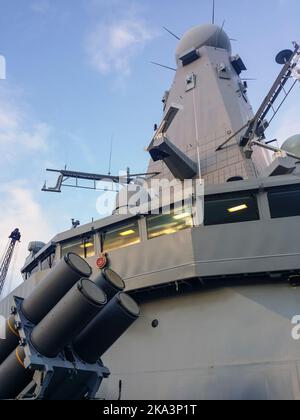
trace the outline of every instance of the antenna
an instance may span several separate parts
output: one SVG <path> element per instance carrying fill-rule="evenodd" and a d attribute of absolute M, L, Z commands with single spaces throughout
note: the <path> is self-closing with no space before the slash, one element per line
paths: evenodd
<path fill-rule="evenodd" d="M 108 174 L 110 177 L 111 173 L 112 159 L 113 146 L 114 134 L 112 134 L 111 139 L 110 152 L 109 163 L 109 167 Z"/>
<path fill-rule="evenodd" d="M 212 7 L 212 24 L 216 23 L 215 22 L 215 0 L 213 0 Z"/>
<path fill-rule="evenodd" d="M 226 21 L 224 19 L 222 25 L 216 35 L 216 40 L 218 45 L 219 37 L 224 28 L 225 24 Z"/>
<path fill-rule="evenodd" d="M 172 36 L 176 38 L 178 40 L 182 39 L 181 38 L 172 32 L 166 27 L 163 26 L 163 29 L 167 32 Z"/>
<path fill-rule="evenodd" d="M 155 62 L 151 62 L 151 64 L 161 67 L 171 70 L 176 72 L 176 69 L 162 64 Z"/>

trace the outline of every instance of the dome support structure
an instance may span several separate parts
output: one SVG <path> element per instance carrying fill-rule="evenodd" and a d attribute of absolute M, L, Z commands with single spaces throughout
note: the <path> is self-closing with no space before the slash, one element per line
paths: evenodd
<path fill-rule="evenodd" d="M 251 142 L 251 146 L 258 146 L 268 150 L 276 153 L 281 152 L 286 154 L 287 156 L 300 161 L 300 156 L 298 156 L 294 154 L 284 150 L 285 149 L 275 147 L 270 145 L 271 144 L 267 144 L 254 140 Z"/>

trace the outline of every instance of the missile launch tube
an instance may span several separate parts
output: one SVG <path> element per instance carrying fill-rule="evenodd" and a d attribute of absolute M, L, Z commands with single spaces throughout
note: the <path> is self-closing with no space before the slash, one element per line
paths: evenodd
<path fill-rule="evenodd" d="M 26 317 L 35 324 L 39 323 L 44 317 L 74 285 L 81 277 L 89 277 L 93 271 L 84 259 L 73 253 L 69 253 L 53 268 L 47 276 L 26 300 L 23 302 L 22 309 Z M 14 317 L 12 316 L 6 321 L 6 339 L 0 341 L 0 365 L 18 345 L 19 341 L 19 334 L 14 325 Z"/>
<path fill-rule="evenodd" d="M 5 339 L 1 340 L 0 341 L 0 365 L 18 345 L 20 339 L 19 334 L 15 326 L 14 322 L 15 322 L 13 314 L 11 317 L 6 320 L 5 333 Z"/>
<path fill-rule="evenodd" d="M 25 368 L 24 363 L 25 355 L 23 347 L 17 347 L 7 358 L 0 367 L 0 400 L 11 399 L 15 399 L 31 381 L 33 377 L 33 372 Z"/>
<path fill-rule="evenodd" d="M 80 279 L 84 277 L 88 278 L 92 274 L 92 270 L 88 263 L 78 255 L 73 253 L 69 253 L 60 260 L 50 272 L 47 276 L 24 302 L 22 306 L 22 309 L 25 315 L 32 323 L 37 324 L 41 321 L 60 300 Z"/>
<path fill-rule="evenodd" d="M 140 309 L 138 305 L 130 296 L 125 293 L 120 293 L 116 295 L 76 338 L 73 343 L 74 350 L 81 359 L 88 363 L 96 363 L 99 358 L 110 348 L 137 319 L 140 315 Z"/>
<path fill-rule="evenodd" d="M 31 335 L 31 341 L 38 352 L 47 357 L 54 358 L 78 335 L 101 310 L 107 301 L 105 293 L 95 284 L 91 281 L 87 279 L 81 279 L 61 300 L 34 329 Z"/>
<path fill-rule="evenodd" d="M 109 269 L 104 269 L 96 278 L 94 281 L 106 294 L 109 302 L 117 293 L 122 292 L 125 288 L 125 284 L 121 277 L 115 272 L 113 270 Z"/>

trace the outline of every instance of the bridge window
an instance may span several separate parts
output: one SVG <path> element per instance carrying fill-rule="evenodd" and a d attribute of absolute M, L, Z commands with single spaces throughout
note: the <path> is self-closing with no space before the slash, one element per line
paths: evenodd
<path fill-rule="evenodd" d="M 41 265 L 41 270 L 43 271 L 49 269 L 51 269 L 53 266 L 55 255 L 56 254 L 52 253 L 42 260 Z"/>
<path fill-rule="evenodd" d="M 185 229 L 191 228 L 193 226 L 193 222 L 191 208 L 188 206 L 175 210 L 177 211 L 173 210 L 168 214 L 152 215 L 147 218 L 147 227 L 148 239 L 156 238 L 161 236 L 173 234 Z"/>
<path fill-rule="evenodd" d="M 103 232 L 103 251 L 107 252 L 122 248 L 140 243 L 140 236 L 138 222 L 137 220 L 132 223 L 120 226 L 113 227 Z"/>
<path fill-rule="evenodd" d="M 228 196 L 228 195 L 209 197 L 205 199 L 204 223 L 206 226 L 215 225 L 237 223 L 259 220 L 259 214 L 257 200 L 254 194 L 242 194 L 238 195 L 234 195 Z"/>
<path fill-rule="evenodd" d="M 35 267 L 30 270 L 31 271 L 27 273 L 28 277 L 27 275 L 28 278 L 35 274 L 36 273 L 40 271 L 40 268 L 38 263 Z"/>
<path fill-rule="evenodd" d="M 283 188 L 276 189 L 269 191 L 268 196 L 271 215 L 272 218 L 282 218 L 300 216 L 300 188 L 297 184 L 297 186 L 287 186 Z"/>
<path fill-rule="evenodd" d="M 61 245 L 62 252 L 62 256 L 63 256 L 71 252 L 76 254 L 82 257 L 83 258 L 87 258 L 95 256 L 95 251 L 94 238 L 92 235 L 91 237 L 87 237 L 74 240 L 70 242 L 67 242 Z"/>

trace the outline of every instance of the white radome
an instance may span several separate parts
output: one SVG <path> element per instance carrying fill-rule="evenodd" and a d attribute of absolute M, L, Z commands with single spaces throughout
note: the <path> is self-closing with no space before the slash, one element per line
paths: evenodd
<path fill-rule="evenodd" d="M 289 138 L 284 142 L 282 146 L 282 150 L 293 154 L 297 156 L 300 156 L 300 134 L 296 135 L 295 135 Z"/>
<path fill-rule="evenodd" d="M 177 46 L 176 53 L 176 60 L 186 52 L 192 49 L 198 49 L 204 46 L 208 46 L 227 50 L 230 55 L 232 51 L 230 39 L 223 29 L 217 25 L 210 24 L 203 25 L 197 26 L 193 28 L 187 32 L 185 34 L 179 42 Z"/>

